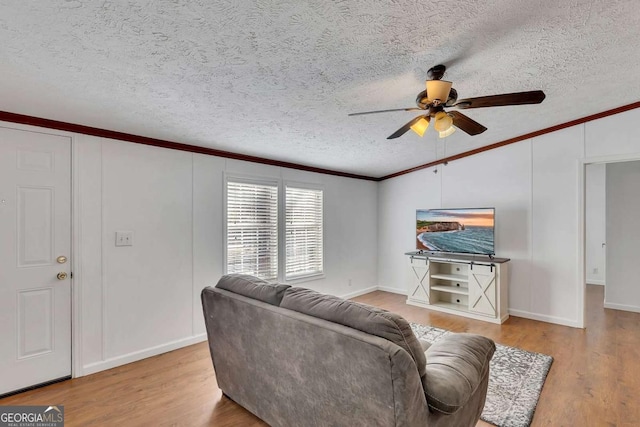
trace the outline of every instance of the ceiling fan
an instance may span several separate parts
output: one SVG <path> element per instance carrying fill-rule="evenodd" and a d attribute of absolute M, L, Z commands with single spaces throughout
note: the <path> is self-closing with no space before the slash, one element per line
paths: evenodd
<path fill-rule="evenodd" d="M 488 129 L 484 126 L 458 111 L 445 111 L 445 107 L 449 108 L 466 109 L 527 104 L 539 104 L 546 98 L 543 91 L 539 90 L 487 96 L 463 99 L 457 100 L 457 92 L 452 86 L 452 82 L 441 80 L 447 68 L 443 65 L 437 65 L 428 70 L 426 84 L 426 89 L 418 94 L 416 100 L 417 107 L 381 110 L 355 113 L 348 114 L 352 116 L 399 111 L 423 111 L 423 113 L 410 121 L 393 133 L 386 139 L 392 139 L 400 137 L 410 129 L 416 132 L 419 136 L 423 136 L 431 121 L 434 121 L 434 127 L 439 133 L 441 139 L 454 133 L 456 127 L 473 136 L 482 133 Z"/>

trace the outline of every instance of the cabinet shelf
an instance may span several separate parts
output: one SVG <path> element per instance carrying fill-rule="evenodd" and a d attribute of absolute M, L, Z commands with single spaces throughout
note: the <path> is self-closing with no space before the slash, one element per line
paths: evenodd
<path fill-rule="evenodd" d="M 435 279 L 439 279 L 443 280 L 461 282 L 468 283 L 468 276 L 464 275 L 454 274 L 448 274 L 439 273 L 435 274 L 431 274 L 431 278 Z"/>
<path fill-rule="evenodd" d="M 430 287 L 432 291 L 433 290 L 437 291 L 450 293 L 464 295 L 469 295 L 468 288 L 464 287 L 447 286 L 433 285 Z"/>
<path fill-rule="evenodd" d="M 454 310 L 465 312 L 469 312 L 470 311 L 468 307 L 468 305 L 464 304 L 454 303 L 444 302 L 440 302 L 439 301 L 438 306 L 445 309 Z"/>
<path fill-rule="evenodd" d="M 507 259 L 493 259 L 488 263 L 474 263 L 462 258 L 457 263 L 455 258 L 439 259 L 431 259 L 427 256 L 417 257 L 412 255 L 411 260 L 412 276 L 413 280 L 408 293 L 407 303 L 429 309 L 499 324 L 505 321 L 508 317 L 508 288 L 507 284 L 508 270 Z"/>

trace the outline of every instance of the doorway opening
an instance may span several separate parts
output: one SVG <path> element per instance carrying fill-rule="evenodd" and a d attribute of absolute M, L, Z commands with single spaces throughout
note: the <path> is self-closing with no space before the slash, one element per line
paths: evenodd
<path fill-rule="evenodd" d="M 640 157 L 627 157 L 600 159 L 590 159 L 582 162 L 581 172 L 582 194 L 580 214 L 580 255 L 579 260 L 582 288 L 583 320 L 587 317 L 585 300 L 588 288 L 593 295 L 593 287 L 604 287 L 596 292 L 603 297 L 603 308 L 636 312 L 640 312 L 640 290 L 637 286 L 637 270 L 640 260 L 637 249 L 637 243 L 640 239 L 640 228 L 636 227 L 637 219 L 640 215 Z"/>

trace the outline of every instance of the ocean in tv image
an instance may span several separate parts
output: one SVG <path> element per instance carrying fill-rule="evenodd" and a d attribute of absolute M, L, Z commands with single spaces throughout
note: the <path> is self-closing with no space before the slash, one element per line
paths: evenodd
<path fill-rule="evenodd" d="M 444 209 L 416 210 L 416 223 L 417 249 L 422 250 L 441 252 L 449 252 L 479 254 L 494 254 L 494 208 L 480 208 L 478 209 Z"/>

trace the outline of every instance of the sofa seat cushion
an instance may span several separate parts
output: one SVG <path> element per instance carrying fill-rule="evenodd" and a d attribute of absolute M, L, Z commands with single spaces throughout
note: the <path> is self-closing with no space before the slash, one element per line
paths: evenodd
<path fill-rule="evenodd" d="M 292 310 L 346 326 L 389 340 L 407 351 L 414 361 L 421 377 L 425 374 L 425 367 L 426 363 L 425 354 L 418 340 L 413 333 L 409 324 L 405 319 L 398 315 L 379 308 L 320 293 L 304 288 L 293 287 L 286 290 L 280 306 Z"/>
<path fill-rule="evenodd" d="M 445 414 L 453 414 L 466 404 L 489 371 L 489 364 L 495 350 L 495 343 L 488 338 L 473 334 L 455 333 L 446 336 L 431 345 L 425 353 L 427 358 L 426 373 L 423 384 L 425 391 L 427 403 L 432 411 Z"/>
<path fill-rule="evenodd" d="M 221 277 L 216 286 L 218 288 L 222 289 L 247 297 L 262 301 L 272 305 L 279 306 L 283 297 L 284 293 L 291 286 L 279 284 L 272 284 L 258 278 L 249 275 L 239 274 L 229 274 Z"/>
<path fill-rule="evenodd" d="M 432 344 L 432 343 L 422 338 L 419 338 L 418 340 L 421 346 L 421 349 L 425 352 L 427 351 Z"/>

